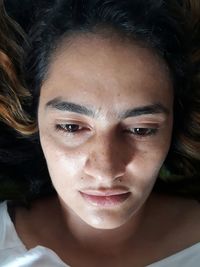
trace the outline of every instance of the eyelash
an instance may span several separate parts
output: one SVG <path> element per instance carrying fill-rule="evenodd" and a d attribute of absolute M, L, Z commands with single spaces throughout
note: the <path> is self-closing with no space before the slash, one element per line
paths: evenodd
<path fill-rule="evenodd" d="M 87 131 L 88 128 L 85 127 L 78 124 L 68 123 L 70 124 L 65 123 L 67 124 L 56 124 L 56 130 L 65 134 L 74 136 L 79 134 L 83 131 Z M 138 127 L 130 129 L 125 129 L 124 132 L 128 133 L 137 137 L 138 138 L 147 138 L 153 136 L 157 134 L 159 129 L 155 127 L 156 128 L 141 127 Z M 72 128 L 71 130 L 67 127 L 71 127 L 70 126 L 74 127 L 75 129 Z"/>
<path fill-rule="evenodd" d="M 60 131 L 66 134 L 71 135 L 76 135 L 80 133 L 81 131 L 85 131 L 83 130 L 87 128 L 82 127 L 78 124 L 74 124 L 72 123 L 70 124 L 57 124 L 56 126 L 56 130 L 59 131 Z M 74 129 L 70 130 L 66 128 L 70 126 L 74 126 L 76 127 L 77 125 L 77 128 L 81 128 L 81 130 L 77 130 L 73 131 L 73 130 Z"/>
<path fill-rule="evenodd" d="M 152 136 L 157 134 L 158 130 L 158 128 L 154 128 L 142 127 L 136 127 L 136 128 L 125 130 L 125 132 L 127 132 L 138 137 L 139 138 L 143 138 Z M 138 132 L 136 131 L 139 130 Z"/>

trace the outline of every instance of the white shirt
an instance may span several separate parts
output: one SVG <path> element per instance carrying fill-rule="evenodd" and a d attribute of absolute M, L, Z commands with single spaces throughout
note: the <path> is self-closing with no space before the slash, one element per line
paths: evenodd
<path fill-rule="evenodd" d="M 7 210 L 7 202 L 0 203 L 0 267 L 70 267 L 59 258 L 54 251 L 45 247 L 40 246 L 36 246 L 35 248 L 28 250 L 26 248 L 18 236 Z M 200 266 L 200 242 L 194 245 L 177 253 L 162 260 L 147 266 L 148 267 L 196 267 Z"/>

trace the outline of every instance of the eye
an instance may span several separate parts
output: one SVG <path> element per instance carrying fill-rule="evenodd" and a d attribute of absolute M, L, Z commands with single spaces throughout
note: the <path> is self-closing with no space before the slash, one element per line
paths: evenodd
<path fill-rule="evenodd" d="M 85 129 L 84 128 L 84 127 L 78 124 L 58 124 L 57 123 L 56 128 L 58 131 L 62 131 L 68 133 L 74 134 L 79 132 Z"/>
<path fill-rule="evenodd" d="M 139 128 L 132 128 L 134 129 L 125 130 L 129 133 L 135 135 L 139 137 L 145 137 L 149 136 L 154 135 L 158 132 L 158 129 L 156 128 L 141 128 L 137 127 Z"/>

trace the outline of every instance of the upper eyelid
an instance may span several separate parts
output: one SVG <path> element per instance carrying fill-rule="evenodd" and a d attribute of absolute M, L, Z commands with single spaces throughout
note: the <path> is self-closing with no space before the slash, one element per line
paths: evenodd
<path fill-rule="evenodd" d="M 122 131 L 130 131 L 130 132 L 135 130 L 136 129 L 150 129 L 157 132 L 158 131 L 160 127 L 154 125 L 154 128 L 153 126 L 149 127 L 151 126 L 147 127 L 149 126 L 143 127 L 145 126 L 138 126 L 140 125 L 133 127 L 122 127 Z M 76 125 L 80 127 L 82 129 L 90 128 L 91 127 L 86 127 L 86 126 L 80 123 L 75 123 L 71 122 L 73 123 L 67 122 L 69 123 L 57 123 L 56 126 L 60 126 L 60 129 L 61 127 L 64 131 L 64 127 L 61 126 L 72 125 Z"/>
<path fill-rule="evenodd" d="M 80 124 L 70 123 L 63 123 L 59 124 L 56 124 L 57 129 L 59 127 L 64 130 L 65 130 L 65 127 L 62 126 L 73 125 L 77 125 L 79 128 L 77 131 L 83 130 L 87 128 L 85 127 L 84 126 Z"/>
<path fill-rule="evenodd" d="M 84 131 L 88 130 L 86 131 L 88 131 L 89 127 L 87 127 L 83 125 L 76 123 L 56 123 L 55 126 L 56 130 L 58 130 L 71 134 L 69 133 L 71 132 L 64 128 L 66 127 L 63 126 L 70 125 L 76 125 L 80 128 L 76 130 L 76 131 L 70 133 L 73 134 L 74 132 L 74 134 L 77 133 Z"/>
<path fill-rule="evenodd" d="M 73 121 L 67 120 L 69 121 L 64 121 L 60 122 L 62 121 L 58 121 L 54 124 L 59 125 L 77 125 L 81 127 L 90 128 L 91 128 L 88 124 L 83 122 L 77 121 Z"/>
<path fill-rule="evenodd" d="M 162 125 L 158 123 L 135 123 L 135 125 L 127 125 L 122 123 L 121 125 L 116 125 L 116 127 L 120 129 L 121 128 L 122 130 L 127 129 L 145 128 L 154 128 L 158 129 L 159 128 L 163 128 L 163 125 Z M 94 126 L 84 122 L 77 121 L 71 120 L 67 120 L 69 121 L 58 121 L 54 124 L 59 125 L 79 125 L 81 127 L 90 128 L 90 129 L 94 128 Z"/>
<path fill-rule="evenodd" d="M 162 128 L 162 126 L 157 124 L 150 124 L 146 125 L 148 124 L 140 125 L 142 124 L 138 124 L 134 126 L 128 125 L 130 126 L 123 126 L 123 129 L 126 130 L 126 129 L 129 130 L 140 128 L 143 129 L 154 129 L 158 130 Z"/>
<path fill-rule="evenodd" d="M 151 130 L 156 132 L 160 129 L 156 127 L 152 128 L 154 127 L 133 127 L 135 128 L 130 128 L 124 129 L 131 132 L 131 130 L 142 129 Z"/>
<path fill-rule="evenodd" d="M 143 128 L 147 129 L 149 129 L 147 128 L 154 129 L 156 131 L 148 134 L 141 135 L 143 134 L 139 134 L 132 132 L 132 134 L 130 128 L 121 129 L 122 131 L 126 131 L 130 136 L 131 139 L 131 135 L 135 140 L 147 141 L 156 136 L 159 134 L 159 127 L 144 127 Z M 85 130 L 84 127 L 73 132 L 67 131 L 69 130 L 62 128 L 64 127 L 57 127 L 59 125 L 66 124 L 70 124 L 71 123 L 61 123 L 56 125 L 56 130 L 61 132 L 65 135 L 70 136 L 79 136 L 84 134 L 82 133 L 87 133 L 87 135 L 89 134 L 90 130 L 88 132 L 88 127 L 85 127 Z M 132 127 L 132 129 L 142 128 L 143 127 L 136 127 Z M 80 124 L 79 126 L 81 127 Z M 127 132 L 129 131 L 130 133 Z"/>

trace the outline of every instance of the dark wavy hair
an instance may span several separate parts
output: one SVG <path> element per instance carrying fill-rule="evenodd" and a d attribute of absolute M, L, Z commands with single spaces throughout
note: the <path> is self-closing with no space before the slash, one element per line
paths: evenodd
<path fill-rule="evenodd" d="M 163 168 L 164 172 L 161 171 L 161 179 L 158 180 L 158 190 L 179 194 L 185 196 L 193 197 L 200 200 L 200 175 L 199 177 L 200 169 L 200 1 L 196 0 L 179 0 L 181 14 L 184 18 L 183 22 L 185 34 L 185 43 L 187 50 L 188 63 L 190 68 L 188 83 L 184 86 L 188 87 L 186 97 L 182 103 L 183 109 L 182 108 L 183 113 L 178 117 L 178 121 L 175 121 L 175 130 L 173 143 L 166 162 L 166 168 Z M 165 183 L 161 183 L 162 179 Z"/>
<path fill-rule="evenodd" d="M 30 97 L 30 93 L 24 88 L 23 81 L 21 73 L 22 63 L 22 59 L 23 51 L 20 45 L 24 39 L 24 35 L 23 32 L 17 23 L 8 16 L 4 8 L 3 1 L 1 0 L 0 3 L 0 120 L 15 129 L 15 130 L 24 134 L 28 131 L 29 133 L 31 129 L 31 121 L 23 110 L 22 105 L 25 101 L 26 103 Z"/>
<path fill-rule="evenodd" d="M 0 0 L 0 200 L 11 199 L 22 200 L 26 200 L 26 195 L 30 194 L 30 184 L 33 177 L 37 179 L 37 173 L 35 169 L 39 166 L 46 166 L 39 163 L 41 156 L 37 157 L 40 153 L 37 152 L 37 148 L 27 139 L 24 137 L 31 133 L 35 127 L 35 125 L 25 111 L 31 102 L 31 96 L 29 92 L 25 87 L 22 72 L 22 65 L 23 53 L 22 44 L 26 39 L 22 29 L 7 13 L 5 10 L 3 1 Z"/>
<path fill-rule="evenodd" d="M 155 186 L 155 191 L 164 192 L 198 198 L 200 190 L 200 182 L 198 177 L 198 173 L 200 169 L 200 102 L 198 89 L 199 83 L 199 63 L 198 44 L 195 51 L 194 44 L 198 43 L 198 39 L 193 38 L 193 27 L 197 27 L 195 36 L 200 33 L 199 26 L 199 17 L 193 14 L 195 0 L 187 0 L 68 0 L 50 0 L 48 1 L 42 1 L 35 17 L 33 25 L 29 33 L 29 46 L 25 46 L 26 54 L 24 60 L 24 71 L 27 85 L 33 97 L 33 105 L 31 114 L 37 122 L 37 109 L 41 86 L 45 79 L 48 73 L 48 67 L 55 53 L 63 41 L 75 35 L 87 33 L 104 35 L 109 37 L 109 33 L 114 33 L 133 41 L 140 45 L 153 49 L 166 63 L 170 69 L 174 87 L 174 126 L 172 142 L 170 150 Z M 29 182 L 29 192 L 32 197 L 42 194 L 44 187 L 44 180 L 50 193 L 53 192 L 50 180 L 46 172 L 47 168 L 41 150 L 37 133 L 32 137 L 39 149 L 42 160 L 40 167 L 43 168 L 45 175 L 40 174 Z M 194 17 L 197 18 L 194 26 L 191 22 L 194 21 Z"/>

